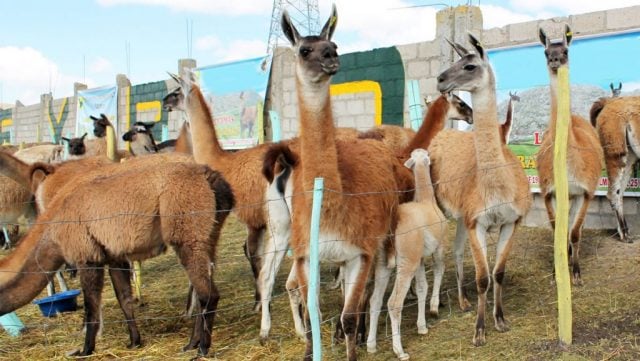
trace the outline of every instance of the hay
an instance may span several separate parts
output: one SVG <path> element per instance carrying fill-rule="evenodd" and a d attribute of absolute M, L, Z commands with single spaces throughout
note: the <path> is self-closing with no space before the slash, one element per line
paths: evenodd
<path fill-rule="evenodd" d="M 574 289 L 574 344 L 564 349 L 557 346 L 556 331 L 555 287 L 551 283 L 552 251 L 551 230 L 519 227 L 516 236 L 516 244 L 507 265 L 505 296 L 505 312 L 512 331 L 501 334 L 493 329 L 490 307 L 487 322 L 487 346 L 476 348 L 471 345 L 475 312 L 463 313 L 457 308 L 457 295 L 453 258 L 449 251 L 442 289 L 440 319 L 429 321 L 429 335 L 418 335 L 415 324 L 417 308 L 414 300 L 407 300 L 402 323 L 404 348 L 415 360 L 461 359 L 488 360 L 504 359 L 531 360 L 555 359 L 580 360 L 606 359 L 625 360 L 640 359 L 640 349 L 635 338 L 640 332 L 640 285 L 637 281 L 640 274 L 640 242 L 622 245 L 606 232 L 584 231 L 581 261 L 584 285 Z M 210 359 L 233 360 L 300 360 L 305 345 L 295 337 L 284 285 L 291 262 L 287 257 L 277 278 L 272 307 L 272 328 L 270 340 L 262 346 L 258 339 L 260 315 L 253 312 L 253 287 L 250 269 L 242 251 L 245 234 L 244 227 L 232 216 L 222 235 L 215 277 L 222 296 L 215 322 Z M 195 351 L 182 353 L 181 348 L 187 342 L 193 321 L 183 317 L 187 288 L 187 279 L 174 254 L 169 253 L 143 263 L 143 294 L 146 306 L 136 308 L 136 315 L 143 340 L 143 347 L 131 350 L 127 349 L 128 336 L 122 315 L 108 280 L 103 297 L 103 310 L 105 325 L 102 337 L 97 340 L 94 360 L 182 360 L 196 356 Z M 16 312 L 29 328 L 21 337 L 12 338 L 0 330 L 0 360 L 62 360 L 68 351 L 82 347 L 82 310 L 49 319 L 43 318 L 35 305 L 28 305 Z M 344 345 L 331 345 L 331 338 L 340 305 L 340 291 L 326 289 L 322 291 L 323 322 L 322 327 L 323 351 L 326 360 L 341 360 L 345 358 Z M 361 360 L 387 360 L 395 358 L 391 346 L 389 317 L 381 317 L 378 338 L 378 353 L 370 355 L 361 347 L 359 353 Z M 473 284 L 473 266 L 468 251 L 465 264 L 466 279 Z M 322 282 L 331 282 L 331 266 L 323 266 Z M 492 262 L 496 235 L 490 241 L 489 253 Z M 475 305 L 475 293 L 473 285 L 469 296 Z M 71 280 L 71 288 L 78 288 L 78 280 Z M 433 280 L 429 269 L 428 280 Z M 453 227 L 449 236 L 453 240 Z"/>

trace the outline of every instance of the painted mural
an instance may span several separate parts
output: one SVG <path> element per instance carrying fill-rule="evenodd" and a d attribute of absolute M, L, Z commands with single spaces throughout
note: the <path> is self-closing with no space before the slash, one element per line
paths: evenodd
<path fill-rule="evenodd" d="M 13 121 L 12 117 L 13 113 L 13 109 L 5 109 L 0 111 L 0 144 L 11 144 L 14 140 L 12 139 Z"/>
<path fill-rule="evenodd" d="M 497 80 L 497 91 L 499 114 L 499 119 L 505 119 L 509 93 L 516 94 L 519 99 L 514 105 L 513 126 L 510 145 L 519 158 L 529 178 L 532 191 L 539 191 L 535 159 L 544 131 L 548 124 L 550 101 L 548 84 L 549 79 L 543 47 L 539 44 L 529 46 L 492 50 L 488 52 Z M 640 55 L 640 31 L 620 34 L 580 39 L 574 37 L 569 50 L 571 93 L 571 111 L 589 121 L 589 110 L 594 102 L 601 97 L 611 97 L 613 90 L 619 90 L 621 96 L 640 96 L 640 73 L 637 68 L 637 60 Z M 630 181 L 626 194 L 640 196 L 640 173 L 636 172 Z M 607 188 L 607 179 L 604 171 L 596 194 L 605 196 Z"/>
<path fill-rule="evenodd" d="M 54 111 L 54 103 L 58 100 L 49 100 L 46 105 L 47 113 L 47 118 L 51 140 L 54 144 L 55 143 L 60 140 L 63 135 L 62 133 L 65 125 L 68 119 L 69 111 L 69 97 L 65 98 L 62 98 L 58 111 Z"/>
<path fill-rule="evenodd" d="M 168 126 L 168 113 L 162 109 L 162 99 L 168 94 L 167 84 L 165 80 L 137 85 L 126 88 L 125 93 L 125 108 L 129 110 L 125 115 L 126 123 L 125 125 L 127 129 L 122 131 L 126 132 L 136 121 L 152 122 L 156 125 L 152 129 L 155 140 L 162 140 L 162 126 Z"/>

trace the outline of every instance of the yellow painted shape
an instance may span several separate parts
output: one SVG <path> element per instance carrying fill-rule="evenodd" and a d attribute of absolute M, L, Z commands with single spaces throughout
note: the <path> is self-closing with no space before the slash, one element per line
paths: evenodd
<path fill-rule="evenodd" d="M 378 126 L 382 124 L 382 93 L 380 84 L 375 81 L 368 80 L 364 81 L 358 81 L 336 84 L 330 86 L 330 96 L 367 92 L 372 92 L 374 97 L 374 120 L 376 125 Z"/>
<path fill-rule="evenodd" d="M 561 343 L 569 346 L 572 342 L 572 326 L 571 283 L 568 270 L 568 245 L 567 240 L 568 236 L 569 208 L 567 164 L 567 152 L 568 126 L 570 118 L 570 102 L 569 71 L 567 66 L 562 66 L 558 69 L 557 92 L 557 118 L 555 136 L 553 172 L 554 176 L 556 204 L 556 209 L 554 241 L 554 261 L 558 300 L 558 336 Z"/>
<path fill-rule="evenodd" d="M 51 120 L 51 115 L 48 109 L 48 106 L 52 106 L 52 104 L 50 103 L 47 106 L 47 118 L 49 122 L 50 132 L 52 139 L 55 143 L 59 140 L 55 138 L 55 134 L 54 123 L 52 119 Z M 60 112 L 55 120 L 55 124 L 59 124 L 62 119 L 62 116 L 63 112 L 68 100 L 68 98 L 64 98 L 62 104 L 60 108 Z M 49 101 L 52 102 L 54 101 L 52 100 Z"/>
<path fill-rule="evenodd" d="M 9 127 L 13 126 L 13 123 L 12 118 L 7 118 L 2 120 L 0 125 L 2 129 L 3 133 L 5 131 L 4 129 L 5 127 Z"/>
<path fill-rule="evenodd" d="M 136 104 L 136 112 L 156 111 L 156 113 L 154 117 L 154 121 L 156 122 L 160 121 L 162 112 L 162 103 L 158 100 L 153 100 L 155 101 L 141 102 Z"/>

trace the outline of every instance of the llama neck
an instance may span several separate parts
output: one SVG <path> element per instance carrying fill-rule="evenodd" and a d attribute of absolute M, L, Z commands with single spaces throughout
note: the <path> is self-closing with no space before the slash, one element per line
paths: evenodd
<path fill-rule="evenodd" d="M 217 158 L 225 156 L 226 152 L 222 148 L 219 143 L 213 122 L 213 118 L 202 94 L 198 86 L 194 85 L 188 95 L 187 104 L 187 112 L 190 118 L 194 160 L 198 163 L 214 164 Z"/>
<path fill-rule="evenodd" d="M 479 169 L 503 163 L 505 160 L 502 150 L 502 143 L 499 124 L 497 121 L 497 112 L 495 88 L 494 81 L 489 86 L 481 88 L 471 93 L 474 112 L 474 142 Z"/>
<path fill-rule="evenodd" d="M 28 253 L 21 252 L 16 256 L 12 254 L 6 257 L 19 258 L 14 260 L 19 262 L 21 266 L 11 279 L 0 285 L 0 315 L 10 312 L 26 304 L 32 300 L 42 291 L 53 275 L 53 272 L 57 270 L 64 262 L 61 251 L 57 244 L 50 241 L 45 241 L 43 237 L 42 226 L 36 225 L 25 237 L 22 241 L 28 244 L 38 243 Z"/>
<path fill-rule="evenodd" d="M 319 177 L 324 177 L 324 187 L 339 193 L 343 190 L 338 167 L 338 161 L 332 110 L 329 92 L 330 81 L 319 83 L 306 82 L 298 76 L 297 81 L 297 90 L 300 118 L 300 133 L 301 161 L 304 183 L 304 190 L 309 190 L 313 188 L 314 178 Z"/>
<path fill-rule="evenodd" d="M 404 157 L 408 157 L 412 151 L 418 148 L 422 148 L 427 149 L 433 139 L 444 127 L 450 105 L 445 96 L 440 96 L 429 108 L 418 131 L 404 150 L 402 154 Z"/>
<path fill-rule="evenodd" d="M 421 203 L 427 203 L 431 202 L 435 200 L 433 186 L 430 175 L 430 168 L 421 162 L 417 162 L 414 168 L 415 192 L 414 197 L 414 201 Z"/>

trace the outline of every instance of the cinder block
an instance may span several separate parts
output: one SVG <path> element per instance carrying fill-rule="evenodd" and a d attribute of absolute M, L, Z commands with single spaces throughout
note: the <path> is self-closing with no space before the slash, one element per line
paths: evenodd
<path fill-rule="evenodd" d="M 363 113 L 365 108 L 364 107 L 364 100 L 359 99 L 356 99 L 348 101 L 347 106 L 347 114 L 352 115 L 359 115 Z"/>
<path fill-rule="evenodd" d="M 606 26 L 608 30 L 614 30 L 631 28 L 640 27 L 640 6 L 635 6 L 631 7 L 608 10 L 606 13 Z"/>
<path fill-rule="evenodd" d="M 436 56 L 440 56 L 440 45 L 438 40 L 435 40 L 427 42 L 419 43 L 418 48 L 418 58 L 423 58 L 427 59 Z"/>
<path fill-rule="evenodd" d="M 397 49 L 401 55 L 402 58 L 405 63 L 412 60 L 416 59 L 418 56 L 418 48 L 420 43 L 411 43 L 413 44 L 409 44 L 396 46 Z"/>
<path fill-rule="evenodd" d="M 509 36 L 509 41 L 519 43 L 524 43 L 537 41 L 538 37 L 538 21 L 523 22 L 525 23 L 512 24 L 508 26 Z"/>
<path fill-rule="evenodd" d="M 602 32 L 606 30 L 606 26 L 605 22 L 606 18 L 606 11 L 599 11 L 580 15 L 570 16 L 569 19 L 571 26 L 573 32 L 577 34 L 591 34 L 598 33 Z"/>
<path fill-rule="evenodd" d="M 499 47 L 503 46 L 507 44 L 509 40 L 505 26 L 500 28 L 494 28 L 483 31 L 482 39 L 483 45 L 488 48 L 492 48 Z"/>
<path fill-rule="evenodd" d="M 421 60 L 418 60 L 407 63 L 407 78 L 414 79 L 420 79 L 429 76 L 430 70 L 430 65 L 428 61 Z"/>

